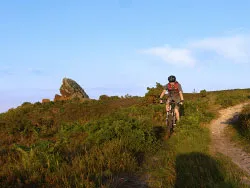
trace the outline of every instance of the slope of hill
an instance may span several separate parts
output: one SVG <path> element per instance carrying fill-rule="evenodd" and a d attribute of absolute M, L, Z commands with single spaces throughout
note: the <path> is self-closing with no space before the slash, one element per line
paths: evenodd
<path fill-rule="evenodd" d="M 208 150 L 210 141 L 209 130 L 206 125 L 217 116 L 218 109 L 233 105 L 248 100 L 250 95 L 250 89 L 212 92 L 205 92 L 201 94 L 185 94 L 185 101 L 183 115 L 174 135 L 168 140 L 164 140 L 165 128 L 165 107 L 157 103 L 160 92 L 161 85 L 157 83 L 156 88 L 148 88 L 148 92 L 145 97 L 109 98 L 98 100 L 86 101 L 82 103 L 75 101 L 62 101 L 46 103 L 37 103 L 33 104 L 25 103 L 21 106 L 0 115 L 0 166 L 0 183 L 2 187 L 26 186 L 31 185 L 40 187 L 44 186 L 67 187 L 116 187 L 128 185 L 136 187 L 182 187 L 187 184 L 191 187 L 242 186 L 240 180 L 244 173 L 222 156 L 212 156 Z"/>

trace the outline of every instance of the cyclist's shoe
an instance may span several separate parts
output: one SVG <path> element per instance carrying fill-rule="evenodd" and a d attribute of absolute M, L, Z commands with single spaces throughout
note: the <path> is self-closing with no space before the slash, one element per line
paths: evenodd
<path fill-rule="evenodd" d="M 176 132 L 173 132 L 172 134 L 173 136 L 176 135 Z"/>

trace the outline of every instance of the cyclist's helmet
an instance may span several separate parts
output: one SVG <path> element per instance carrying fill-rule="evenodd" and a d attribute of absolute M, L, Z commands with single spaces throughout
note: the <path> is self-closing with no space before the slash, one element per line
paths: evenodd
<path fill-rule="evenodd" d="M 176 81 L 176 77 L 173 75 L 172 75 L 168 77 L 168 81 L 171 82 L 175 82 Z"/>

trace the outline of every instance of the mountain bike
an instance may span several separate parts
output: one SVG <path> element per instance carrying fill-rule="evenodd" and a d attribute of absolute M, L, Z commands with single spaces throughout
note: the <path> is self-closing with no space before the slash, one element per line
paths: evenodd
<path fill-rule="evenodd" d="M 171 100 L 169 103 L 169 110 L 166 115 L 166 119 L 167 133 L 167 138 L 169 138 L 172 134 L 174 132 L 174 128 L 176 124 L 177 118 L 176 120 L 176 115 L 175 110 L 174 110 L 176 105 L 179 105 L 179 103 L 174 101 L 175 100 Z M 166 103 L 161 103 L 163 104 L 167 103 L 165 102 Z"/>

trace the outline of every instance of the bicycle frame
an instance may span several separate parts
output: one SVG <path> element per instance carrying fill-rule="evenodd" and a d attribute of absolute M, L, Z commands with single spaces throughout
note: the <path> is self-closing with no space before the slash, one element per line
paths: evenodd
<path fill-rule="evenodd" d="M 176 122 L 175 106 L 176 105 L 178 104 L 174 101 L 172 99 L 169 103 L 169 111 L 167 113 L 166 123 L 167 127 L 167 133 L 168 135 L 166 136 L 170 137 L 174 130 L 174 126 Z"/>

